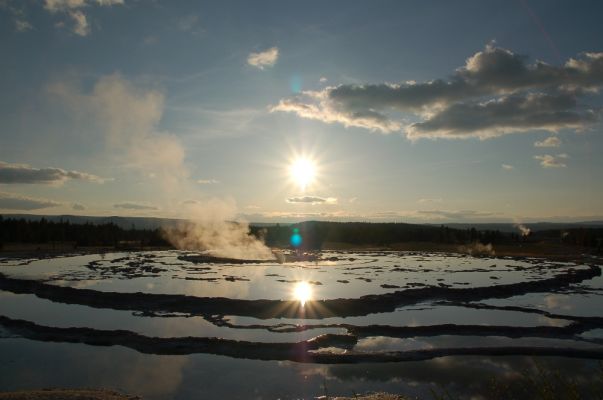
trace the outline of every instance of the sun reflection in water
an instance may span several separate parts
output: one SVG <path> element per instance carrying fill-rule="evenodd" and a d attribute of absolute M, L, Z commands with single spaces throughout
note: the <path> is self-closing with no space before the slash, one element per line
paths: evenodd
<path fill-rule="evenodd" d="M 312 286 L 307 282 L 303 281 L 296 284 L 293 291 L 294 298 L 299 301 L 303 307 L 307 301 L 311 300 L 312 294 Z"/>

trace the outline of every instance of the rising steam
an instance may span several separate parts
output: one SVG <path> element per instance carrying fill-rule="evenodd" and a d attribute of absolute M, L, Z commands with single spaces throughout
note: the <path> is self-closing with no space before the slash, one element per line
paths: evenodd
<path fill-rule="evenodd" d="M 485 244 L 485 245 L 479 242 L 475 242 L 469 245 L 459 246 L 459 252 L 477 256 L 495 256 L 496 254 L 493 247 L 491 243 Z"/>
<path fill-rule="evenodd" d="M 175 227 L 169 227 L 163 228 L 164 237 L 175 247 L 182 250 L 199 251 L 209 252 L 212 256 L 245 260 L 275 260 L 273 252 L 260 240 L 251 234 L 247 222 L 233 222 L 235 206 L 233 201 L 218 199 L 213 199 L 204 203 L 196 202 L 187 202 L 186 206 L 190 212 L 190 220 L 182 223 Z"/>
<path fill-rule="evenodd" d="M 514 226 L 519 229 L 520 232 L 522 237 L 526 237 L 530 235 L 531 233 L 531 229 L 527 227 L 516 218 L 514 220 Z"/>

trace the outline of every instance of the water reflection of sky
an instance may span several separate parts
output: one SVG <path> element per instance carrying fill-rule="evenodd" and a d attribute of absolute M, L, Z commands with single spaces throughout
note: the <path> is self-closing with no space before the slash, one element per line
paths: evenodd
<path fill-rule="evenodd" d="M 240 398 L 310 398 L 322 394 L 325 381 L 331 394 L 351 396 L 368 391 L 387 391 L 429 398 L 431 389 L 445 387 L 460 398 L 479 398 L 480 393 L 488 393 L 485 382 L 493 377 L 510 382 L 518 377 L 517 371 L 533 368 L 539 363 L 546 362 L 579 380 L 585 380 L 597 373 L 595 362 L 552 358 L 504 357 L 448 357 L 420 362 L 350 365 L 310 365 L 287 362 L 248 360 L 201 354 L 185 356 L 158 356 L 142 354 L 119 346 L 95 347 L 78 344 L 45 343 L 16 338 L 11 333 L 0 331 L 0 390 L 55 386 L 76 387 L 108 387 L 143 396 L 147 399 Z M 0 272 L 17 277 L 46 280 L 53 284 L 107 291 L 188 294 L 202 297 L 221 296 L 246 299 L 291 299 L 297 281 L 310 282 L 314 299 L 346 297 L 350 298 L 424 286 L 474 287 L 513 283 L 547 278 L 576 265 L 535 260 L 480 258 L 440 254 L 362 252 L 354 253 L 324 252 L 321 261 L 309 263 L 231 265 L 227 264 L 193 264 L 179 259 L 179 251 L 85 255 L 28 261 L 0 260 Z M 0 315 L 56 327 L 87 327 L 99 330 L 126 330 L 154 337 L 211 337 L 272 343 L 302 341 L 324 333 L 345 334 L 346 329 L 323 326 L 339 324 L 354 325 L 422 326 L 443 324 L 562 327 L 570 324 L 570 320 L 549 318 L 542 314 L 508 310 L 471 308 L 471 304 L 441 304 L 430 302 L 401 307 L 392 312 L 370 314 L 358 317 L 313 319 L 260 319 L 230 315 L 221 316 L 226 325 L 198 316 L 176 315 L 144 316 L 137 313 L 53 302 L 28 294 L 16 294 L 0 291 Z M 601 329 L 592 329 L 573 339 L 517 338 L 443 335 L 428 337 L 401 338 L 377 336 L 361 337 L 352 351 L 361 352 L 400 351 L 444 347 L 539 346 L 589 348 L 597 345 L 580 339 L 602 338 Z M 555 293 L 535 293 L 480 302 L 492 306 L 517 306 L 568 316 L 600 316 L 603 280 L 598 277 Z M 279 332 L 277 327 L 301 325 L 314 323 L 314 328 L 299 332 Z"/>
<path fill-rule="evenodd" d="M 184 294 L 202 297 L 223 297 L 247 299 L 291 299 L 293 285 L 300 281 L 311 282 L 314 299 L 354 298 L 369 294 L 378 294 L 427 285 L 451 287 L 469 287 L 499 285 L 546 278 L 569 266 L 565 263 L 489 258 L 477 258 L 454 255 L 430 254 L 401 254 L 397 252 L 367 253 L 349 253 L 327 252 L 322 253 L 323 260 L 315 262 L 248 264 L 195 264 L 178 259 L 179 251 L 162 252 L 130 253 L 111 253 L 104 255 L 87 255 L 38 260 L 32 260 L 28 265 L 6 262 L 0 264 L 0 271 L 11 276 L 49 280 L 55 284 L 103 291 Z"/>
<path fill-rule="evenodd" d="M 325 381 L 330 394 L 351 396 L 369 391 L 384 391 L 431 398 L 431 389 L 445 388 L 460 399 L 479 398 L 491 393 L 492 377 L 502 384 L 510 384 L 520 379 L 522 372 L 546 368 L 560 371 L 565 377 L 581 382 L 594 382 L 600 373 L 597 363 L 592 361 L 552 358 L 538 360 L 530 357 L 447 357 L 430 361 L 417 362 L 350 365 L 318 365 L 271 361 L 255 361 L 208 355 L 174 356 L 152 356 L 119 347 L 95 347 L 84 345 L 33 342 L 21 339 L 2 339 L 0 343 L 0 351 L 3 361 L 0 365 L 0 388 L 7 390 L 47 387 L 106 387 L 142 396 L 149 400 L 216 398 L 243 399 L 291 399 L 310 398 L 324 394 L 323 386 Z M 524 392 L 524 398 L 518 395 L 512 398 L 520 400 L 529 399 Z"/>

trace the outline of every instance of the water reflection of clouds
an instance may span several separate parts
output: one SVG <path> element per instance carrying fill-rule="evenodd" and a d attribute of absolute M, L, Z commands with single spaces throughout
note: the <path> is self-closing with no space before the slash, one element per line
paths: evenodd
<path fill-rule="evenodd" d="M 244 398 L 243 389 L 257 397 L 276 398 L 285 393 L 301 397 L 311 397 L 321 393 L 323 378 L 328 380 L 331 393 L 351 395 L 351 389 L 359 393 L 369 390 L 404 392 L 410 395 L 424 393 L 435 385 L 449 386 L 459 392 L 479 394 L 485 386 L 474 380 L 496 375 L 505 382 L 517 378 L 516 369 L 523 357 L 447 357 L 419 363 L 401 363 L 384 367 L 380 364 L 356 366 L 310 366 L 281 362 L 252 361 L 202 355 L 171 357 L 143 355 L 119 348 L 92 349 L 88 346 L 44 344 L 37 343 L 23 351 L 35 365 L 34 381 L 51 382 L 51 377 L 67 374 L 67 370 L 41 372 L 38 366 L 62 361 L 76 369 L 81 367 L 99 380 L 60 377 L 65 382 L 106 382 L 106 386 L 144 395 L 149 399 L 216 397 Z M 330 253 L 339 260 L 314 263 L 239 265 L 195 265 L 179 262 L 176 251 L 145 259 L 145 264 L 162 268 L 161 277 L 137 277 L 129 279 L 110 274 L 102 282 L 92 278 L 103 273 L 94 271 L 90 278 L 79 281 L 59 280 L 52 282 L 75 287 L 129 291 L 143 290 L 156 293 L 186 293 L 200 297 L 263 298 L 270 297 L 289 299 L 293 280 L 320 281 L 324 285 L 312 285 L 317 297 L 353 297 L 371 292 L 386 293 L 378 285 L 383 282 L 406 284 L 409 276 L 411 281 L 453 283 L 471 277 L 471 284 L 492 283 L 487 279 L 494 270 L 502 281 L 540 279 L 558 272 L 558 266 L 549 270 L 518 271 L 513 268 L 524 266 L 518 261 L 483 259 L 451 256 L 415 257 L 400 259 L 398 254 L 354 254 L 355 262 L 337 253 Z M 307 339 L 322 333 L 345 333 L 341 329 L 319 328 L 304 332 L 286 333 L 269 332 L 265 329 L 239 329 L 215 325 L 199 317 L 176 316 L 169 318 L 138 317 L 129 312 L 53 303 L 28 295 L 8 295 L 0 291 L 0 314 L 21 318 L 52 326 L 85 326 L 98 329 L 126 329 L 154 336 L 213 336 L 253 341 L 290 342 Z M 460 306 L 427 304 L 398 308 L 395 312 L 347 318 L 327 318 L 315 323 L 348 323 L 361 326 L 372 324 L 415 326 L 447 323 L 522 326 L 565 326 L 569 321 L 551 319 L 538 314 L 519 313 L 515 311 L 472 309 Z M 574 341 L 440 336 L 435 338 L 407 339 L 371 337 L 360 340 L 354 350 L 370 352 L 457 346 L 503 346 L 511 344 L 534 346 L 545 344 L 581 347 Z M 518 296 L 514 298 L 493 300 L 495 304 L 524 305 L 576 313 L 600 313 L 600 298 L 593 294 L 583 295 L 553 293 Z M 110 263 L 119 255 L 107 255 L 103 262 L 98 255 L 58 259 L 43 267 L 43 262 L 35 261 L 31 274 L 54 274 L 58 271 L 74 273 L 77 262 L 98 261 L 99 270 L 120 263 Z M 220 279 L 213 282 L 178 279 L 173 277 L 204 277 L 204 271 Z M 241 323 L 281 324 L 287 319 L 262 320 L 240 318 Z M 27 366 L 23 363 L 13 374 L 24 380 Z M 27 267 L 7 267 L 16 274 L 29 275 Z M 346 373 L 352 375 L 355 368 L 362 379 L 357 382 L 346 378 Z M 67 354 L 62 358 L 52 352 L 59 347 Z M 574 365 L 584 369 L 590 362 L 580 361 Z M 357 281 L 356 276 L 363 278 L 370 276 L 373 282 Z M 250 279 L 226 281 L 225 276 Z M 342 278 L 349 279 L 349 284 L 335 283 Z M 292 319 L 290 323 L 308 323 L 302 319 Z M 234 379 L 242 388 L 231 388 Z M 226 316 L 229 321 L 236 323 L 237 317 Z M 456 375 L 451 369 L 462 369 L 462 374 Z M 35 349 L 43 351 L 38 355 L 31 354 Z M 139 257 L 121 253 L 120 257 Z M 464 378 L 465 374 L 471 375 L 471 382 Z M 0 348 L 9 343 L 2 339 Z M 84 354 L 93 358 L 83 361 Z M 483 370 L 475 371 L 473 363 Z M 286 306 L 297 307 L 294 301 Z M 111 367 L 111 362 L 123 364 Z"/>
<path fill-rule="evenodd" d="M 382 391 L 400 393 L 410 397 L 432 398 L 431 389 L 448 389 L 454 398 L 469 399 L 488 399 L 492 397 L 492 385 L 494 381 L 502 387 L 509 387 L 508 398 L 519 400 L 533 400 L 535 394 L 526 389 L 525 373 L 535 377 L 539 370 L 559 371 L 562 376 L 571 381 L 584 382 L 586 386 L 589 379 L 594 382 L 601 373 L 596 361 L 591 361 L 556 358 L 540 359 L 529 357 L 481 357 L 466 356 L 462 357 L 445 357 L 423 362 L 392 363 L 376 364 L 368 368 L 362 365 L 329 366 L 329 375 L 338 378 L 343 384 L 359 392 L 355 384 L 364 381 L 379 382 Z"/>
<path fill-rule="evenodd" d="M 360 340 L 354 348 L 355 351 L 368 352 L 372 352 L 405 351 L 409 351 L 434 348 L 434 346 L 423 340 L 412 338 L 395 338 L 379 336 L 375 337 L 369 337 Z"/>
<path fill-rule="evenodd" d="M 574 305 L 570 304 L 571 299 L 566 296 L 562 296 L 554 294 L 544 296 L 544 300 L 547 309 L 552 310 L 559 310 L 570 311 L 574 309 Z"/>
<path fill-rule="evenodd" d="M 34 260 L 25 267 L 2 265 L 2 271 L 10 275 L 30 278 L 56 276 L 55 284 L 71 285 L 72 279 L 90 282 L 77 287 L 87 287 L 105 291 L 186 294 L 198 296 L 218 296 L 253 299 L 265 298 L 286 299 L 290 290 L 285 282 L 295 280 L 319 281 L 323 284 L 315 288 L 317 298 L 353 298 L 369 294 L 381 294 L 398 290 L 393 287 L 410 288 L 420 285 L 446 285 L 452 287 L 488 286 L 543 278 L 553 275 L 558 268 L 567 267 L 565 263 L 546 263 L 547 268 L 541 268 L 535 261 L 527 262 L 515 260 L 484 258 L 473 258 L 455 255 L 427 254 L 420 255 L 395 252 L 359 252 L 355 253 L 323 252 L 321 261 L 310 263 L 304 262 L 285 264 L 268 263 L 235 265 L 221 264 L 195 264 L 177 259 L 181 252 L 175 251 L 163 252 L 115 253 L 66 257 L 46 260 Z M 155 268 L 152 273 L 144 272 L 145 267 Z M 497 279 L 492 281 L 493 273 Z M 136 270 L 138 264 L 142 270 Z M 111 282 L 106 279 L 116 278 Z"/>

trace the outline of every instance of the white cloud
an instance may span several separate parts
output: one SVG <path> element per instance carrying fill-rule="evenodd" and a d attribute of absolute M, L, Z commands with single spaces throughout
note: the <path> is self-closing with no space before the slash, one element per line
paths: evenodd
<path fill-rule="evenodd" d="M 436 219 L 461 220 L 476 219 L 495 216 L 495 214 L 490 212 L 486 212 L 470 210 L 458 210 L 460 211 L 452 210 L 422 210 L 415 213 L 419 216 L 422 216 L 428 219 Z"/>
<path fill-rule="evenodd" d="M 343 221 L 360 221 L 358 220 L 380 222 L 385 221 L 428 222 L 452 222 L 491 221 L 493 217 L 500 217 L 500 214 L 486 211 L 466 210 L 433 210 L 419 211 L 415 210 L 411 211 L 385 211 L 366 213 L 362 214 L 336 209 L 327 211 L 313 212 L 280 211 L 258 212 L 251 214 L 245 214 L 241 216 L 248 220 L 263 221 L 281 221 L 285 222 L 290 221 L 316 220 Z"/>
<path fill-rule="evenodd" d="M 0 209 L 15 210 L 35 210 L 54 207 L 60 206 L 61 203 L 46 199 L 34 198 L 12 193 L 0 192 Z"/>
<path fill-rule="evenodd" d="M 63 11 L 73 9 L 81 8 L 86 6 L 86 0 L 44 0 L 44 6 L 48 11 L 53 12 Z"/>
<path fill-rule="evenodd" d="M 15 29 L 19 32 L 25 32 L 29 30 L 33 29 L 33 27 L 27 20 L 21 19 L 16 19 L 15 22 Z"/>
<path fill-rule="evenodd" d="M 124 4 L 124 0 L 44 0 L 44 8 L 53 14 L 62 13 L 66 14 L 73 21 L 72 32 L 80 36 L 87 36 L 90 32 L 90 28 L 87 15 L 84 13 L 83 8 L 94 5 L 103 7 Z M 64 23 L 60 22 L 54 25 L 58 27 L 63 27 Z"/>
<path fill-rule="evenodd" d="M 561 168 L 566 167 L 565 161 L 568 157 L 567 154 L 559 154 L 555 156 L 546 154 L 544 155 L 537 155 L 533 157 L 540 161 L 540 165 L 544 168 Z"/>
<path fill-rule="evenodd" d="M 262 70 L 267 67 L 271 67 L 277 62 L 279 55 L 279 50 L 277 47 L 273 47 L 264 51 L 256 53 L 250 53 L 247 59 L 247 63 L 252 66 L 256 67 Z"/>
<path fill-rule="evenodd" d="M 502 164 L 503 165 L 501 167 L 505 170 L 513 170 L 514 168 L 514 166 L 509 164 Z"/>
<path fill-rule="evenodd" d="M 96 0 L 96 3 L 101 6 L 105 6 L 120 5 L 124 4 L 124 0 Z"/>
<path fill-rule="evenodd" d="M 536 141 L 534 144 L 535 147 L 558 147 L 561 145 L 561 141 L 558 137 L 554 136 L 551 136 L 541 141 Z"/>
<path fill-rule="evenodd" d="M 196 181 L 199 184 L 204 184 L 202 185 L 209 184 L 218 184 L 219 182 L 218 180 L 214 179 L 200 179 Z"/>
<path fill-rule="evenodd" d="M 148 210 L 150 211 L 154 211 L 158 210 L 158 208 L 152 205 L 140 203 L 132 202 L 126 202 L 122 203 L 114 204 L 113 207 L 115 208 L 131 210 L 139 210 L 144 211 Z"/>
<path fill-rule="evenodd" d="M 529 64 L 526 57 L 515 54 L 509 50 L 488 45 L 485 49 L 468 58 L 464 66 L 457 69 L 449 79 L 438 79 L 421 83 L 410 81 L 398 84 L 391 83 L 342 85 L 326 88 L 283 99 L 271 110 L 294 113 L 301 117 L 388 133 L 404 131 L 409 139 L 430 138 L 475 138 L 486 139 L 511 133 L 538 130 L 553 132 L 566 128 L 582 130 L 597 122 L 601 115 L 601 109 L 583 104 L 578 99 L 591 92 L 603 87 L 603 53 L 585 53 L 559 67 L 539 62 Z M 408 113 L 421 120 L 411 124 L 406 121 Z"/>
<path fill-rule="evenodd" d="M 78 10 L 70 11 L 69 14 L 74 23 L 73 28 L 74 33 L 80 36 L 86 36 L 89 34 L 90 30 L 87 19 L 86 15 L 82 12 Z"/>
<path fill-rule="evenodd" d="M 57 12 L 82 8 L 88 6 L 92 4 L 100 6 L 107 6 L 120 5 L 124 4 L 124 0 L 44 0 L 44 6 L 48 11 L 53 12 Z"/>
<path fill-rule="evenodd" d="M 318 120 L 327 123 L 339 123 L 347 127 L 356 127 L 363 128 L 384 133 L 390 133 L 401 129 L 401 124 L 390 120 L 384 115 L 371 110 L 361 113 L 349 112 L 340 109 L 326 98 L 324 92 L 318 92 L 306 91 L 296 98 L 286 99 L 281 99 L 278 105 L 271 107 L 270 111 L 274 112 L 278 111 L 294 113 L 303 118 Z M 313 99 L 310 101 L 318 100 L 318 104 L 313 104 L 304 100 L 304 98 L 308 98 Z"/>
<path fill-rule="evenodd" d="M 301 204 L 310 204 L 314 205 L 319 204 L 337 204 L 337 199 L 331 197 L 325 198 L 314 196 L 302 196 L 300 197 L 291 197 L 286 199 L 286 203 Z"/>

